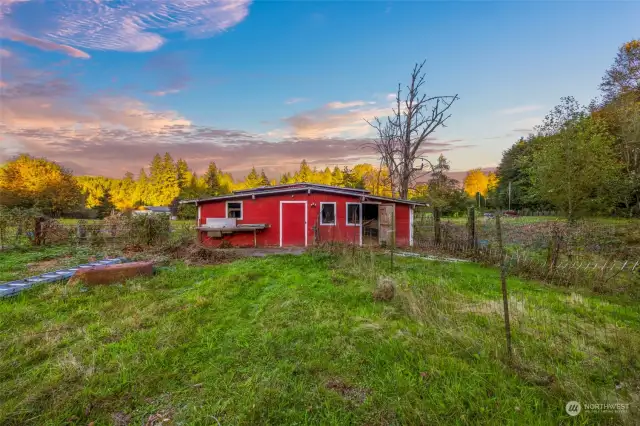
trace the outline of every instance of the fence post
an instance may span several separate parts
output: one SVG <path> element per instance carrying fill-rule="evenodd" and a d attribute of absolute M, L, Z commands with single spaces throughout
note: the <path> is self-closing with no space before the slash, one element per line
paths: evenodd
<path fill-rule="evenodd" d="M 477 245 L 476 232 L 475 208 L 476 207 L 471 207 L 468 211 L 468 219 L 467 223 L 468 235 L 468 245 L 471 249 L 475 249 Z"/>
<path fill-rule="evenodd" d="M 557 224 L 553 224 L 551 239 L 549 246 L 547 258 L 547 262 L 548 268 L 547 274 L 552 274 L 556 268 L 559 257 L 560 250 L 561 246 L 561 238 L 559 229 Z"/>
<path fill-rule="evenodd" d="M 77 223 L 77 237 L 79 241 L 84 241 L 86 238 L 86 227 L 82 220 Z"/>
<path fill-rule="evenodd" d="M 42 217 L 38 217 L 35 219 L 34 234 L 34 245 L 39 246 L 43 244 L 43 232 L 42 225 L 45 219 Z"/>
<path fill-rule="evenodd" d="M 504 254 L 500 217 L 500 212 L 497 212 L 495 217 L 496 219 L 496 230 L 500 262 L 500 273 L 501 285 L 503 300 L 504 320 L 505 326 L 506 342 L 508 355 L 510 360 L 512 359 L 511 332 L 510 326 L 509 309 L 508 296 L 506 278 L 506 273 L 505 252 Z"/>
<path fill-rule="evenodd" d="M 441 244 L 442 240 L 441 231 L 441 211 L 439 207 L 434 207 L 433 211 L 434 225 L 434 235 L 435 243 L 437 246 Z"/>

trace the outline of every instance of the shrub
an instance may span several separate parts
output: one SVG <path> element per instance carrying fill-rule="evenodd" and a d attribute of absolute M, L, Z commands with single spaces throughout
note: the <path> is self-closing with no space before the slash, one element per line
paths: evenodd
<path fill-rule="evenodd" d="M 379 301 L 389 301 L 393 299 L 395 295 L 395 283 L 393 279 L 389 277 L 384 277 L 382 276 L 378 278 L 378 282 L 376 288 L 373 293 L 374 300 Z"/>

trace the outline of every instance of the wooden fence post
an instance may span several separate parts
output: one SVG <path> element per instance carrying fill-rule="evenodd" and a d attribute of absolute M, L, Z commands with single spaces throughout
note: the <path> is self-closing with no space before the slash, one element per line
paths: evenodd
<path fill-rule="evenodd" d="M 468 220 L 467 224 L 468 234 L 468 245 L 470 249 L 475 249 L 477 245 L 476 230 L 475 207 L 470 207 L 468 213 Z"/>
<path fill-rule="evenodd" d="M 43 244 L 44 243 L 43 232 L 42 226 L 45 219 L 42 217 L 37 217 L 36 219 L 35 217 L 34 236 L 34 245 L 39 246 Z"/>
<path fill-rule="evenodd" d="M 547 274 L 553 274 L 556 268 L 560 253 L 561 245 L 561 236 L 560 231 L 557 225 L 558 224 L 554 224 L 552 230 L 551 240 L 549 245 L 547 259 L 547 263 L 548 267 Z"/>
<path fill-rule="evenodd" d="M 79 241 L 84 241 L 86 238 L 86 228 L 85 224 L 81 221 L 79 221 L 77 225 L 77 237 Z"/>
<path fill-rule="evenodd" d="M 495 217 L 496 221 L 496 230 L 500 262 L 500 272 L 501 286 L 503 299 L 504 321 L 505 325 L 506 343 L 508 355 L 510 360 L 512 359 L 511 331 L 510 326 L 508 296 L 506 278 L 506 271 L 505 252 L 504 254 L 500 217 L 500 212 L 497 212 Z"/>
<path fill-rule="evenodd" d="M 441 244 L 442 240 L 441 231 L 441 211 L 439 207 L 434 207 L 433 211 L 434 227 L 434 235 L 435 243 L 437 246 Z"/>

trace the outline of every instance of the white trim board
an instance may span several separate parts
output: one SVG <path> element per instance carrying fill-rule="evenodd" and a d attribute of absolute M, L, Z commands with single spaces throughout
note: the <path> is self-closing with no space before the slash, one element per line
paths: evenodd
<path fill-rule="evenodd" d="M 280 237 L 279 242 L 280 247 L 283 247 L 283 243 L 282 239 L 283 235 L 282 217 L 283 209 L 283 204 L 299 204 L 301 203 L 305 205 L 304 229 L 305 233 L 305 247 L 309 246 L 308 245 L 308 231 L 307 227 L 308 221 L 308 206 L 307 201 L 280 201 L 280 206 L 279 211 L 280 209 L 279 230 Z"/>
<path fill-rule="evenodd" d="M 414 242 L 413 238 L 413 234 L 414 230 L 413 231 L 414 223 L 414 207 L 410 205 L 409 218 L 409 247 L 413 247 Z"/>
<path fill-rule="evenodd" d="M 362 213 L 363 209 L 362 204 L 364 203 L 358 202 L 359 203 L 353 202 L 346 202 L 345 205 L 345 210 L 346 216 L 345 218 L 346 226 L 353 227 L 358 227 L 359 229 L 359 244 L 361 247 L 363 242 L 363 238 L 362 234 L 363 232 L 362 221 Z M 359 205 L 359 222 L 356 226 L 356 224 L 349 224 L 348 219 L 349 221 L 348 212 L 348 206 L 350 205 Z"/>
<path fill-rule="evenodd" d="M 244 212 L 244 207 L 243 202 L 242 200 L 238 201 L 230 200 L 225 202 L 225 218 L 229 218 L 228 213 L 228 204 L 231 203 L 238 203 L 241 205 L 240 210 L 240 217 L 235 219 L 240 220 L 244 219 L 243 218 Z"/>
<path fill-rule="evenodd" d="M 337 224 L 337 203 L 335 202 L 320 202 L 320 226 L 336 226 Z M 334 222 L 332 223 L 323 223 L 322 218 L 322 208 L 324 204 L 333 205 L 334 207 Z"/>

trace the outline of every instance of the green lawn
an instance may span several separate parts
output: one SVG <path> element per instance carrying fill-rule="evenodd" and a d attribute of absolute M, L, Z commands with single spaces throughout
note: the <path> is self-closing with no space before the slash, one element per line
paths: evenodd
<path fill-rule="evenodd" d="M 95 257 L 96 253 L 88 247 L 52 246 L 48 246 L 37 249 L 30 247 L 20 250 L 14 250 L 0 251 L 0 283 L 56 270 L 65 267 L 69 267 L 84 263 Z M 98 257 L 102 258 L 102 254 L 98 254 Z"/>
<path fill-rule="evenodd" d="M 0 423 L 13 425 L 108 424 L 144 424 L 151 419 L 163 424 L 213 425 L 300 424 L 491 424 L 634 424 L 640 387 L 640 318 L 636 302 L 622 297 L 602 297 L 511 279 L 515 359 L 510 365 L 505 358 L 498 271 L 476 265 L 395 258 L 392 271 L 390 259 L 365 251 L 347 252 L 338 257 L 319 252 L 298 256 L 272 256 L 207 267 L 189 267 L 179 262 L 163 268 L 152 279 L 138 279 L 119 285 L 90 288 L 60 284 L 38 287 L 0 304 Z M 572 419 L 563 411 L 567 400 L 592 403 L 636 401 L 629 412 L 620 415 L 584 412 Z M 396 298 L 389 302 L 374 302 L 371 293 L 381 275 L 392 277 L 397 284 Z"/>

